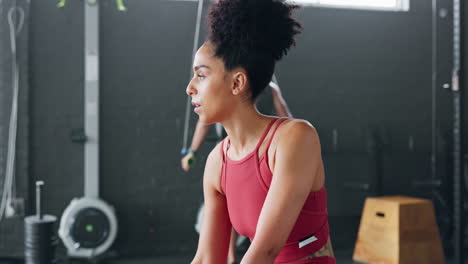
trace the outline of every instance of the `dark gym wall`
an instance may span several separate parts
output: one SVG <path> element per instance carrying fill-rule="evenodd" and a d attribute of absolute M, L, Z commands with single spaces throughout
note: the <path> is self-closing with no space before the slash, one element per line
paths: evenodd
<path fill-rule="evenodd" d="M 202 165 L 204 158 L 198 160 L 200 165 L 193 173 L 187 174 L 180 169 L 180 151 L 182 144 L 186 97 L 185 90 L 190 75 L 192 50 L 197 6 L 197 2 L 157 1 L 148 0 L 128 3 L 129 13 L 116 12 L 113 3 L 101 9 L 101 57 L 102 117 L 101 121 L 102 149 L 102 196 L 118 207 L 118 216 L 122 227 L 117 244 L 120 252 L 124 254 L 178 254 L 195 251 L 197 236 L 193 228 L 198 206 L 202 200 L 201 189 Z"/>
<path fill-rule="evenodd" d="M 415 0 L 411 2 L 411 11 L 406 13 L 315 8 L 305 8 L 297 14 L 305 29 L 297 42 L 297 47 L 278 65 L 277 76 L 285 97 L 294 115 L 308 120 L 317 127 L 321 137 L 326 168 L 333 239 L 337 241 L 336 246 L 351 245 L 353 237 L 341 238 L 341 233 L 355 234 L 364 196 L 379 194 L 415 194 L 410 185 L 414 179 L 430 178 L 431 114 L 431 69 L 430 65 L 431 7 L 429 1 Z M 121 255 L 134 256 L 190 254 L 195 250 L 197 236 L 193 229 L 197 209 L 202 199 L 201 188 L 202 165 L 212 143 L 203 145 L 196 169 L 188 174 L 182 173 L 179 165 L 185 103 L 185 88 L 189 74 L 196 6 L 194 2 L 127 0 L 128 13 L 115 11 L 114 1 L 101 1 L 101 197 L 116 207 L 120 229 L 115 248 Z M 70 140 L 71 130 L 83 127 L 83 1 L 68 1 L 64 9 L 56 9 L 54 3 L 31 2 L 30 80 L 31 92 L 31 181 L 45 179 L 44 210 L 59 217 L 72 198 L 83 195 L 83 146 Z M 450 116 L 447 109 L 449 94 L 437 89 L 440 139 L 449 130 Z M 449 64 L 442 62 L 440 82 L 450 82 L 446 79 Z M 338 225 L 338 217 L 347 217 L 351 225 Z M 450 39 L 450 30 L 441 28 L 441 38 Z M 450 26 L 450 16 L 439 20 L 442 25 Z M 440 41 L 441 49 L 449 55 L 447 43 Z"/>
<path fill-rule="evenodd" d="M 378 195 L 399 194 L 431 198 L 429 188 L 417 187 L 416 182 L 431 180 L 432 113 L 431 62 L 431 23 L 432 9 L 430 1 L 411 1 L 410 12 L 388 12 L 319 8 L 306 8 L 300 12 L 299 18 L 303 23 L 305 30 L 299 38 L 297 46 L 278 66 L 277 75 L 285 97 L 294 115 L 311 121 L 319 131 L 326 171 L 332 237 L 337 245 L 353 243 L 365 197 Z M 442 83 L 450 83 L 451 51 L 451 11 L 449 1 L 439 1 L 439 7 L 448 9 L 448 17 L 438 19 L 438 80 L 436 88 L 438 151 L 438 178 L 442 178 L 445 185 L 449 184 L 446 163 L 448 134 L 450 130 L 450 92 L 442 89 Z"/>
<path fill-rule="evenodd" d="M 70 136 L 72 129 L 83 127 L 82 101 L 83 97 L 83 13 L 84 9 L 80 1 L 67 1 L 66 7 L 58 10 L 53 2 L 48 3 L 32 1 L 31 6 L 31 38 L 29 50 L 30 54 L 31 116 L 31 141 L 30 150 L 31 162 L 30 181 L 45 180 L 45 185 L 43 191 L 43 204 L 45 213 L 54 215 L 59 217 L 73 197 L 80 197 L 83 193 L 83 147 L 78 144 L 72 143 Z M 28 212 L 33 213 L 35 205 L 32 198 Z M 34 188 L 31 188 L 30 194 L 33 198 Z"/>
<path fill-rule="evenodd" d="M 101 106 L 101 170 L 101 197 L 116 207 L 120 230 L 115 247 L 121 254 L 138 256 L 186 253 L 195 249 L 196 237 L 193 227 L 197 209 L 201 201 L 201 183 L 202 165 L 190 174 L 184 174 L 179 168 L 179 154 L 182 143 L 183 118 L 185 109 L 185 89 L 190 69 L 195 16 L 197 6 L 195 2 L 146 1 L 124 1 L 129 10 L 126 14 L 115 10 L 115 1 L 102 1 L 100 10 Z M 83 145 L 71 142 L 71 130 L 83 128 L 83 1 L 68 1 L 64 9 L 57 9 L 54 4 L 34 3 L 33 4 L 31 55 L 32 59 L 31 81 L 32 89 L 32 180 L 43 179 L 46 183 L 44 204 L 46 212 L 59 216 L 72 199 L 83 195 Z M 204 157 L 200 157 L 199 164 L 204 163 Z"/>

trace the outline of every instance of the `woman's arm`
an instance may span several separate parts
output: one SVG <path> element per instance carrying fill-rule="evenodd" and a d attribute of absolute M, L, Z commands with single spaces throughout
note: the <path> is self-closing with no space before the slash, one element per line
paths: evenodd
<path fill-rule="evenodd" d="M 207 159 L 204 175 L 203 184 L 205 204 L 203 220 L 197 252 L 191 264 L 213 264 L 226 263 L 232 226 L 229 219 L 226 200 L 224 195 L 221 190 L 220 181 L 221 174 L 222 160 L 220 149 L 221 144 L 218 144 L 209 155 Z"/>
<path fill-rule="evenodd" d="M 269 86 L 271 87 L 272 91 L 273 101 L 275 110 L 277 115 L 281 117 L 292 117 L 292 115 L 288 108 L 287 104 L 282 96 L 280 88 L 276 83 L 272 82 L 270 82 Z"/>
<path fill-rule="evenodd" d="M 289 235 L 310 192 L 315 181 L 318 180 L 316 173 L 322 164 L 319 139 L 315 130 L 307 121 L 293 120 L 281 126 L 277 133 L 278 141 L 275 156 L 275 163 L 272 182 L 264 204 L 257 224 L 255 237 L 241 263 L 244 264 L 272 264 L 284 245 Z"/>

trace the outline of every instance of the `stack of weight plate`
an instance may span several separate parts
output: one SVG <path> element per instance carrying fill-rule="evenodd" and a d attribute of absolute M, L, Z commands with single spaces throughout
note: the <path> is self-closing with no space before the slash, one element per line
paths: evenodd
<path fill-rule="evenodd" d="M 24 221 L 25 227 L 25 235 L 24 239 L 25 247 L 25 264 L 51 264 L 56 263 L 55 250 L 58 243 L 58 238 L 55 234 L 55 224 L 57 220 L 56 216 L 44 215 L 40 218 L 34 215 L 26 217 Z"/>

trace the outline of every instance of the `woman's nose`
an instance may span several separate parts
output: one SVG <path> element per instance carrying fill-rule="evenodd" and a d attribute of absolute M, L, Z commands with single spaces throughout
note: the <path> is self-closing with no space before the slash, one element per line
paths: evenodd
<path fill-rule="evenodd" d="M 192 82 L 191 80 L 187 86 L 186 91 L 187 95 L 191 96 L 195 94 L 196 94 L 196 90 L 193 86 Z"/>

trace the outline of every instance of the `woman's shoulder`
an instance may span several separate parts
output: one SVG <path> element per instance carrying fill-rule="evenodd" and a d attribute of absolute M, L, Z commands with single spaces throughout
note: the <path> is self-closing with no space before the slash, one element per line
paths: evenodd
<path fill-rule="evenodd" d="M 288 117 L 278 129 L 278 133 L 279 132 L 285 136 L 289 137 L 296 136 L 316 136 L 317 132 L 314 126 L 308 121 L 303 119 L 289 118 Z"/>
<path fill-rule="evenodd" d="M 227 140 L 227 137 L 225 137 L 222 141 L 218 142 L 214 148 L 213 148 L 209 154 L 207 159 L 207 163 L 209 162 L 211 163 L 220 164 L 222 163 L 225 149 Z"/>
<path fill-rule="evenodd" d="M 317 131 L 313 125 L 306 120 L 289 118 L 288 120 L 284 121 L 278 129 L 276 137 L 273 141 L 273 149 L 277 158 L 281 155 L 282 157 L 287 156 L 305 156 L 310 157 L 320 152 L 321 146 Z"/>
<path fill-rule="evenodd" d="M 302 119 L 288 118 L 279 126 L 275 136 L 276 138 L 274 141 L 276 146 L 285 149 L 294 149 L 300 146 L 313 146 L 319 144 L 320 146 L 318 134 L 315 128 L 309 121 Z"/>
<path fill-rule="evenodd" d="M 223 158 L 223 153 L 222 149 L 224 140 L 220 142 L 212 149 L 207 158 L 205 167 L 204 180 L 214 187 L 219 193 L 223 193 L 220 183 L 220 179 L 221 175 Z"/>

